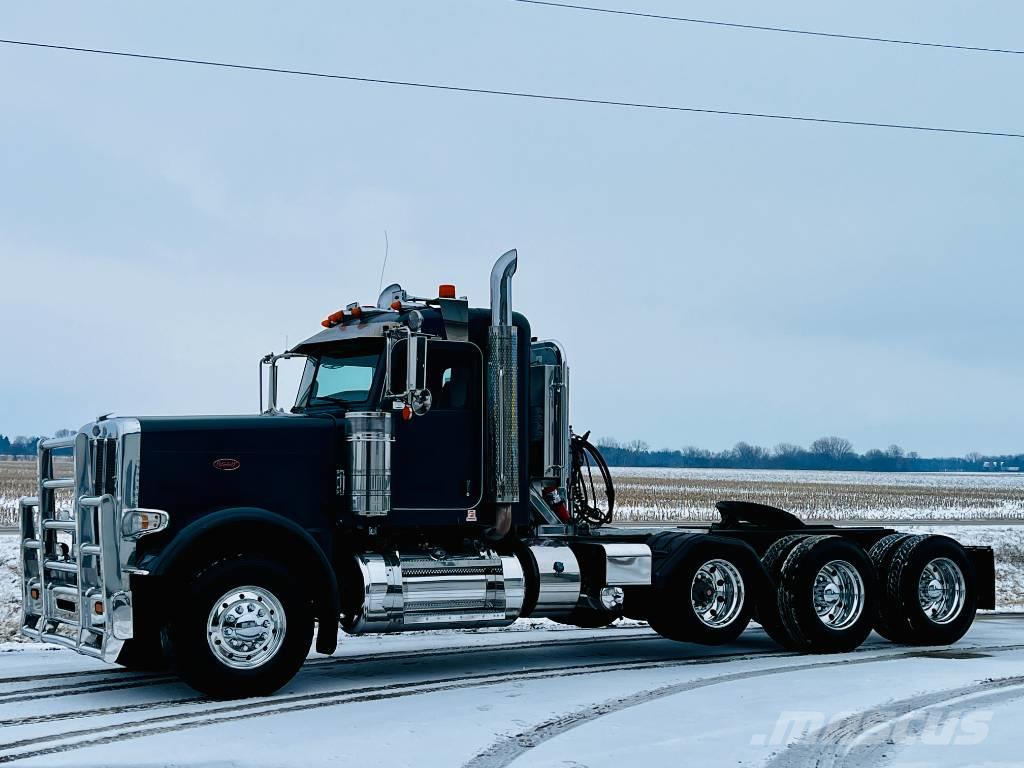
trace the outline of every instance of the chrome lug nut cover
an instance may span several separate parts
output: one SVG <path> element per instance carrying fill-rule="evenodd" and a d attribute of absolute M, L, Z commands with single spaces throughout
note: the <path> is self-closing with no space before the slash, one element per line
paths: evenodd
<path fill-rule="evenodd" d="M 226 666 L 237 669 L 251 669 L 263 665 L 275 656 L 283 643 L 286 628 L 285 615 L 281 602 L 273 593 L 261 587 L 243 586 L 224 594 L 215 603 L 209 614 L 207 624 L 207 642 L 215 657 Z"/>
<path fill-rule="evenodd" d="M 928 619 L 937 624 L 948 624 L 957 618 L 962 611 L 966 602 L 966 581 L 962 571 L 954 561 L 948 558 L 936 558 L 927 563 L 923 569 L 918 583 L 918 596 L 920 607 Z"/>
<path fill-rule="evenodd" d="M 823 566 L 815 577 L 812 590 L 812 601 L 815 612 L 824 625 L 831 629 L 840 630 L 848 628 L 856 623 L 862 614 L 865 606 L 865 586 L 859 571 L 851 563 L 841 560 L 834 560 Z"/>
<path fill-rule="evenodd" d="M 710 628 L 719 628 L 727 626 L 737 619 L 743 608 L 745 597 L 745 586 L 738 568 L 730 562 L 722 559 L 713 559 L 702 564 L 695 574 L 691 586 L 691 602 L 693 610 L 699 621 Z"/>

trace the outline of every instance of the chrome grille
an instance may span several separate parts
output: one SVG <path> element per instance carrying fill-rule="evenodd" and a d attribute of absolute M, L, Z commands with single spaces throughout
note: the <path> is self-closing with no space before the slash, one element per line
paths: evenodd
<path fill-rule="evenodd" d="M 23 590 L 21 633 L 28 638 L 58 644 L 87 655 L 113 662 L 125 641 L 132 637 L 132 610 L 128 574 L 134 564 L 134 542 L 122 538 L 122 513 L 126 511 L 125 498 L 132 494 L 137 478 L 140 437 L 137 419 L 113 419 L 94 427 L 103 434 L 92 440 L 92 424 L 72 437 L 40 441 L 38 460 L 39 472 L 38 495 L 20 499 L 22 584 Z M 70 447 L 75 450 L 72 477 L 55 477 L 53 452 Z M 58 491 L 72 494 L 72 508 L 62 508 L 57 498 Z"/>
<path fill-rule="evenodd" d="M 116 494 L 116 453 L 117 447 L 115 438 L 101 438 L 92 440 L 92 449 L 94 460 L 94 495 Z"/>

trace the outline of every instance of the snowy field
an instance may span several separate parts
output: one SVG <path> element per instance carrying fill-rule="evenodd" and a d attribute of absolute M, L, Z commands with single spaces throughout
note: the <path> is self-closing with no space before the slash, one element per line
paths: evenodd
<path fill-rule="evenodd" d="M 1024 520 L 1024 473 L 891 473 L 639 468 L 612 468 L 616 491 L 616 518 L 623 521 L 703 521 L 719 519 L 713 504 L 722 499 L 742 499 L 784 508 L 807 520 L 934 520 L 945 521 L 996 520 Z"/>
<path fill-rule="evenodd" d="M 1024 719 L 1024 622 L 1009 616 L 980 619 L 967 637 L 950 650 L 896 647 L 874 636 L 857 652 L 835 656 L 798 656 L 780 650 L 754 625 L 733 645 L 711 648 L 672 643 L 637 624 L 600 630 L 570 630 L 545 622 L 512 631 L 453 632 L 347 638 L 332 658 L 312 656 L 297 677 L 273 697 L 231 702 L 209 701 L 167 675 L 130 673 L 68 652 L 29 645 L 0 645 L 0 761 L 29 766 L 178 766 L 278 768 L 336 765 L 575 768 L 764 766 L 791 768 L 806 766 L 1021 766 L 1019 725 Z"/>

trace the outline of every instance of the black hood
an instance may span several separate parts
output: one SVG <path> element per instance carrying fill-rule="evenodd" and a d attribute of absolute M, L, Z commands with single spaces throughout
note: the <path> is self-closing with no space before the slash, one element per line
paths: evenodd
<path fill-rule="evenodd" d="M 170 518 L 168 530 L 159 536 L 170 536 L 199 516 L 229 508 L 258 508 L 290 517 L 309 529 L 329 529 L 337 501 L 335 490 L 337 468 L 341 467 L 342 429 L 331 416 L 276 416 L 205 416 L 141 418 L 140 506 L 168 511 Z"/>

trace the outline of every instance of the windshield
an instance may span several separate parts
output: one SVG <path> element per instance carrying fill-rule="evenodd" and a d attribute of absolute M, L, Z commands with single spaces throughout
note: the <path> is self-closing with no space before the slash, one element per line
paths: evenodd
<path fill-rule="evenodd" d="M 378 344 L 369 345 L 352 343 L 346 349 L 334 350 L 308 359 L 295 404 L 298 408 L 322 405 L 364 403 L 370 399 L 380 358 L 380 349 Z"/>

